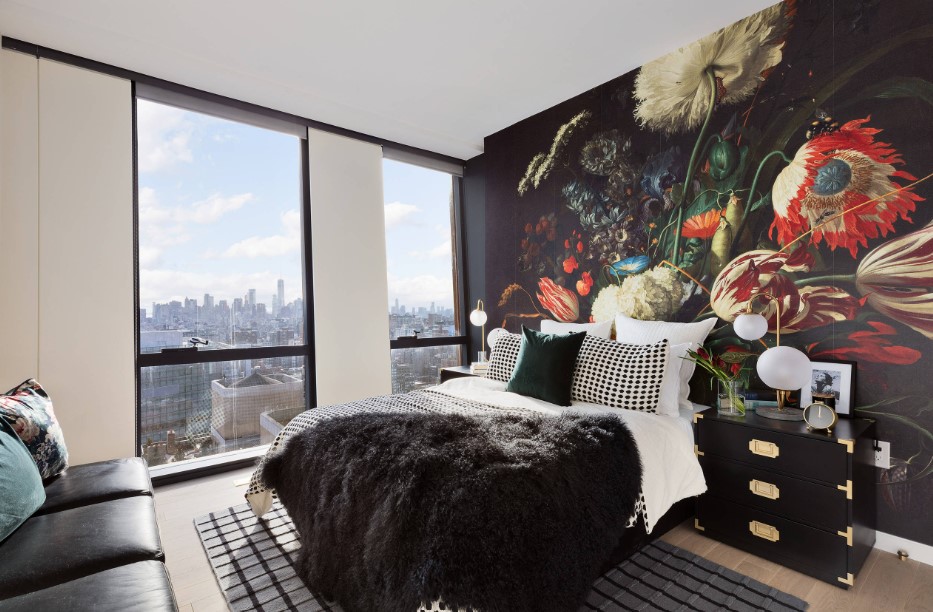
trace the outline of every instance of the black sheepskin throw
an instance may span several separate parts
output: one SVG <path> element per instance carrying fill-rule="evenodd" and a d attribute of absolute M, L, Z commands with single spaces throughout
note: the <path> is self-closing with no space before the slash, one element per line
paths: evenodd
<path fill-rule="evenodd" d="M 274 488 L 300 533 L 298 572 L 312 590 L 341 605 L 348 612 L 413 612 L 423 603 L 441 601 L 452 610 L 469 607 L 482 612 L 576 612 L 622 534 L 640 493 L 641 465 L 635 442 L 623 422 L 609 415 L 520 416 L 512 414 L 477 416 L 412 413 L 360 415 L 327 420 L 293 437 L 279 454 L 266 461 L 262 476 L 265 486 Z"/>

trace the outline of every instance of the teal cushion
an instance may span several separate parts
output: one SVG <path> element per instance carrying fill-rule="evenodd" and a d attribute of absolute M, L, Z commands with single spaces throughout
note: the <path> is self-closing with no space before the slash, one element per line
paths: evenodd
<path fill-rule="evenodd" d="M 586 336 L 585 332 L 565 334 L 548 334 L 529 329 L 523 326 L 521 344 L 515 367 L 506 390 L 562 406 L 571 406 L 571 385 L 577 357 Z"/>
<path fill-rule="evenodd" d="M 0 417 L 0 543 L 12 533 L 46 501 L 45 492 L 38 468 L 26 446 L 7 422 Z"/>

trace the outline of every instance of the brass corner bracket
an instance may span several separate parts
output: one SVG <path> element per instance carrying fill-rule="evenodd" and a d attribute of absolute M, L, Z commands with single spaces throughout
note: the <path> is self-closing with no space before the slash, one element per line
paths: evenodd
<path fill-rule="evenodd" d="M 845 538 L 849 547 L 853 547 L 853 530 L 852 526 L 848 526 L 845 531 L 837 531 L 837 534 Z"/>
<path fill-rule="evenodd" d="M 698 444 L 694 444 L 694 451 L 696 456 L 699 457 L 704 456 L 703 452 L 699 450 L 699 448 Z"/>
<path fill-rule="evenodd" d="M 853 485 L 852 480 L 847 480 L 845 485 L 837 485 L 837 489 L 845 492 L 847 500 L 853 500 Z"/>
<path fill-rule="evenodd" d="M 854 586 L 854 575 L 851 573 L 847 573 L 846 577 L 839 577 L 836 579 L 840 582 L 849 586 Z"/>
<path fill-rule="evenodd" d="M 705 528 L 700 525 L 698 520 L 696 517 L 694 523 L 695 529 L 696 529 L 700 531 L 705 531 Z"/>
<path fill-rule="evenodd" d="M 693 423 L 697 425 L 698 420 L 699 420 L 705 417 L 702 413 L 695 413 L 697 412 L 693 413 Z"/>
<path fill-rule="evenodd" d="M 848 439 L 837 438 L 837 442 L 846 446 L 848 454 L 854 454 L 854 444 L 855 444 L 854 440 Z"/>

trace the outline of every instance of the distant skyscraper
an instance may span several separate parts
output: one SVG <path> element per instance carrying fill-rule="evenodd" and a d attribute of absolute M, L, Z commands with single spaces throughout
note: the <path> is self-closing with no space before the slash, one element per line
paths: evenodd
<path fill-rule="evenodd" d="M 248 289 L 248 295 L 247 299 L 249 306 L 254 306 L 257 304 L 256 299 L 256 289 Z"/>
<path fill-rule="evenodd" d="M 203 300 L 203 308 L 209 310 L 214 307 L 214 298 L 212 295 L 205 293 Z"/>
<path fill-rule="evenodd" d="M 435 302 L 432 301 L 431 303 L 430 310 L 430 314 L 434 314 L 436 312 L 435 309 Z"/>
<path fill-rule="evenodd" d="M 273 307 L 273 314 L 278 314 L 278 310 L 285 306 L 284 297 L 284 279 L 278 279 L 277 284 L 277 308 Z"/>

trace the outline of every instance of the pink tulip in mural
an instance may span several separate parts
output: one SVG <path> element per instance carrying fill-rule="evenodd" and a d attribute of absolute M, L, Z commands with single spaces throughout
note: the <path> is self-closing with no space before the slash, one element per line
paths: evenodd
<path fill-rule="evenodd" d="M 863 258 L 857 269 L 855 278 L 856 286 L 868 304 L 881 313 L 914 329 L 928 338 L 933 339 L 933 223 L 918 231 L 891 240 L 876 248 Z"/>
<path fill-rule="evenodd" d="M 549 278 L 541 278 L 539 282 L 539 288 L 541 292 L 536 294 L 539 301 L 559 322 L 575 322 L 579 317 L 579 302 L 576 293 L 556 284 Z"/>

